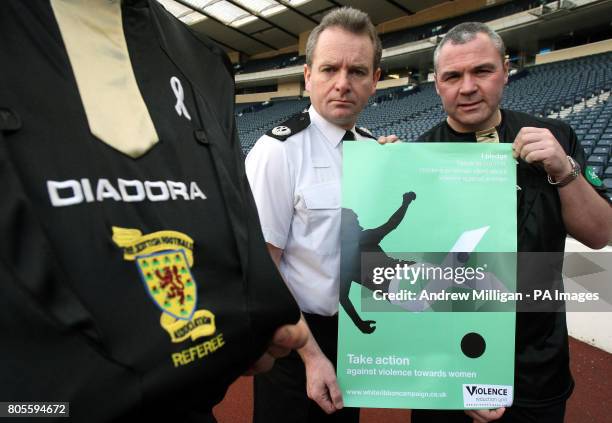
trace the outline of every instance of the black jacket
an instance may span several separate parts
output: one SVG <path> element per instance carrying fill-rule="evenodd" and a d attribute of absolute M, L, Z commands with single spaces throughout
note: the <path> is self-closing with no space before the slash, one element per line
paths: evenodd
<path fill-rule="evenodd" d="M 15 0 L 0 3 L 0 179 L 3 191 L 0 209 L 0 331 L 3 335 L 0 349 L 1 401 L 69 401 L 72 421 L 120 421 L 138 417 L 192 421 L 202 419 L 223 396 L 228 385 L 261 355 L 278 325 L 296 321 L 300 312 L 267 253 L 243 165 L 243 158 L 235 127 L 233 74 L 225 56 L 215 44 L 199 38 L 154 1 L 128 1 L 123 4 L 124 29 L 135 77 L 161 141 L 142 157 L 133 160 L 96 139 L 89 130 L 63 42 L 48 1 L 24 2 Z M 198 335 L 185 320 L 176 319 L 181 327 L 171 338 L 161 319 L 173 319 L 155 299 L 154 290 L 171 281 L 176 291 L 165 291 L 168 301 L 195 301 L 193 309 L 211 312 L 198 321 L 213 331 Z M 170 264 L 146 275 L 138 248 L 161 242 L 166 250 L 151 254 L 151 259 L 176 259 L 182 276 Z M 175 98 L 168 83 L 169 76 L 178 76 L 185 88 L 185 103 L 191 114 L 191 121 L 178 117 L 173 109 Z M 136 230 L 149 241 L 132 245 L 136 254 L 132 258 L 113 236 L 113 227 Z M 74 195 L 75 204 L 58 206 L 51 201 L 52 185 L 59 196 Z M 127 195 L 146 189 L 147 196 L 138 201 L 126 202 Z M 189 196 L 194 183 L 203 195 Z M 176 232 L 193 241 L 177 241 Z M 184 288 L 195 281 L 195 291 Z M 178 186 L 186 191 L 171 191 Z"/>

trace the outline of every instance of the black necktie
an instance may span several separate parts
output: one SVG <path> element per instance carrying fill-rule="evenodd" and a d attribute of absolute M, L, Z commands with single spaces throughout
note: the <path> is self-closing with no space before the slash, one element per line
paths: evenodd
<path fill-rule="evenodd" d="M 353 132 L 351 131 L 346 131 L 343 137 L 342 138 L 343 141 L 351 141 L 355 140 L 355 136 Z"/>

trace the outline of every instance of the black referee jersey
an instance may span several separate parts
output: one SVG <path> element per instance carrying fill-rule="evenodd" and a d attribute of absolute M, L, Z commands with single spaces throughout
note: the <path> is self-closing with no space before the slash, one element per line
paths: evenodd
<path fill-rule="evenodd" d="M 0 401 L 69 401 L 72 421 L 103 422 L 149 417 L 155 421 L 200 421 L 223 396 L 228 385 L 261 355 L 278 325 L 297 321 L 300 312 L 267 253 L 243 166 L 243 159 L 235 127 L 233 75 L 225 56 L 214 44 L 199 39 L 155 1 L 124 1 L 122 8 L 124 32 L 135 77 L 160 141 L 139 158 L 129 157 L 92 136 L 68 57 L 49 1 L 1 1 L 0 6 L 0 177 L 2 193 L 0 204 Z M 190 119 L 176 112 L 177 97 L 169 81 L 174 77 L 181 82 Z"/>
<path fill-rule="evenodd" d="M 517 168 L 517 239 L 518 247 L 517 292 L 530 292 L 534 289 L 563 289 L 561 269 L 567 232 L 563 220 L 559 195 L 556 187 L 548 183 L 546 173 L 542 167 L 528 164 L 520 159 Z M 559 309 L 556 313 L 549 308 L 535 313 L 537 305 L 531 305 L 530 312 L 518 312 L 516 322 L 515 348 L 516 352 L 515 367 L 515 386 L 514 405 L 521 407 L 543 407 L 564 401 L 570 396 L 574 385 L 569 366 L 568 336 L 563 304 L 558 304 Z M 545 118 L 537 118 L 524 113 L 506 110 L 502 110 L 502 121 L 496 129 L 500 142 L 512 143 L 522 127 L 536 127 L 549 129 L 567 153 L 585 170 L 584 152 L 572 128 L 561 121 Z M 457 133 L 444 121 L 419 137 L 418 142 L 476 142 L 476 133 Z M 604 188 L 593 185 L 595 189 L 605 198 Z M 495 205 L 491 205 L 493 214 Z"/>

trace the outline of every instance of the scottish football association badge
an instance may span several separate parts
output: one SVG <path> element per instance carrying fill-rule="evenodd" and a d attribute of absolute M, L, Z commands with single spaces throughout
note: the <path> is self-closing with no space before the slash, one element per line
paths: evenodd
<path fill-rule="evenodd" d="M 193 240 L 188 236 L 182 233 L 174 231 L 160 231 L 145 235 L 139 230 L 113 227 L 113 242 L 123 249 L 125 260 L 132 261 L 136 263 L 142 281 L 147 292 L 153 301 L 162 311 L 160 321 L 161 325 L 169 334 L 172 342 L 178 343 L 190 338 L 194 340 L 201 337 L 214 335 L 215 331 L 215 317 L 213 313 L 203 309 L 197 310 L 197 284 L 190 270 L 193 265 Z"/>

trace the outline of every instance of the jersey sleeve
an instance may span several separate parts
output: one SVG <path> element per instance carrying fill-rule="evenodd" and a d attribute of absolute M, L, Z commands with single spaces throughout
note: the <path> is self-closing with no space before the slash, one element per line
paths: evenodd
<path fill-rule="evenodd" d="M 247 157 L 246 162 L 246 172 L 257 207 L 264 238 L 267 242 L 281 249 L 285 248 L 290 229 L 294 211 L 294 180 L 287 155 L 287 148 L 284 143 L 264 135 L 256 144 Z"/>
<path fill-rule="evenodd" d="M 594 168 L 588 165 L 585 155 L 584 150 L 573 129 L 570 126 L 569 145 L 569 155 L 580 165 L 582 174 L 587 181 L 597 193 L 610 203 L 610 199 L 606 194 L 606 188 L 603 182 L 596 173 Z"/>

